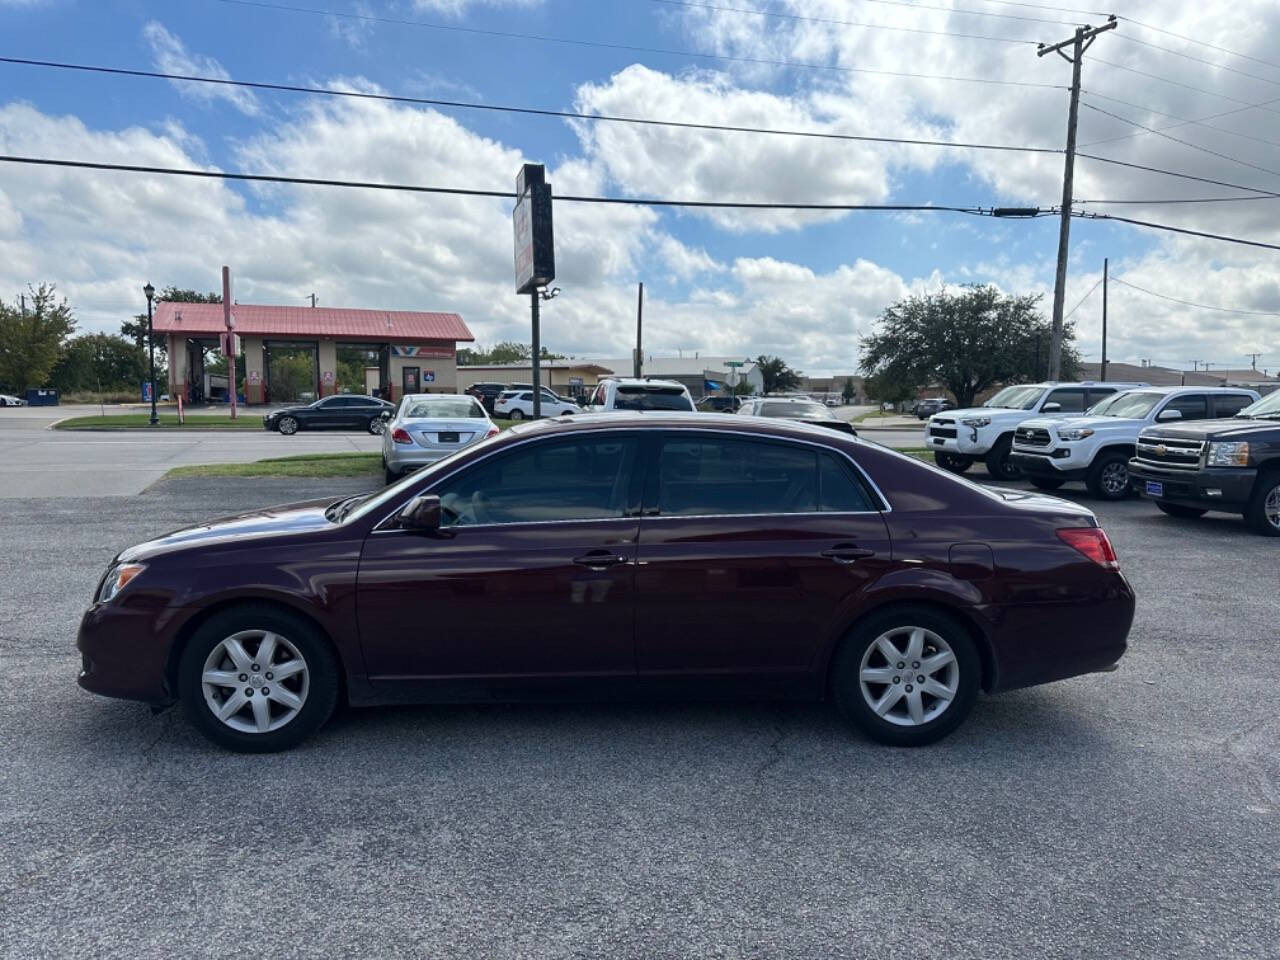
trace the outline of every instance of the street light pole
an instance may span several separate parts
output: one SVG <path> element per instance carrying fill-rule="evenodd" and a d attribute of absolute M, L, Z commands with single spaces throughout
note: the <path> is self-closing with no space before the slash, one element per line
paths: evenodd
<path fill-rule="evenodd" d="M 148 329 L 149 371 L 151 408 L 149 424 L 153 427 L 158 426 L 157 401 L 155 374 L 154 351 L 153 310 L 154 287 L 148 282 L 143 289 L 148 305 Z"/>

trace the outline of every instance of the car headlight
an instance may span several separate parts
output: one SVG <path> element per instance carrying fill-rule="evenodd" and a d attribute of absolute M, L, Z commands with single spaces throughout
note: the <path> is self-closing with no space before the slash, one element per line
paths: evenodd
<path fill-rule="evenodd" d="M 977 428 L 989 425 L 992 420 L 988 417 L 971 417 L 961 419 L 961 424 L 965 426 Z"/>
<path fill-rule="evenodd" d="M 104 578 L 98 592 L 97 602 L 107 602 L 111 600 L 145 569 L 145 565 L 137 563 L 121 563 L 113 566 Z"/>
<path fill-rule="evenodd" d="M 1249 460 L 1249 444 L 1245 442 L 1210 442 L 1206 461 L 1209 466 L 1248 466 Z"/>
<path fill-rule="evenodd" d="M 1070 429 L 1060 430 L 1058 434 L 1060 439 L 1068 441 L 1078 441 L 1093 435 L 1094 431 L 1088 428 L 1068 428 Z"/>

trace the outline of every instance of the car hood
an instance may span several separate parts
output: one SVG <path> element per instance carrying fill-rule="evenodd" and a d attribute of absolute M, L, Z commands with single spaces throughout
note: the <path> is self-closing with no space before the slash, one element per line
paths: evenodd
<path fill-rule="evenodd" d="M 333 525 L 325 516 L 325 509 L 334 502 L 334 498 L 271 507 L 256 511 L 212 520 L 182 528 L 133 546 L 121 552 L 116 559 L 123 562 L 143 561 L 156 556 L 184 550 L 259 538 L 300 535 L 323 530 L 333 530 Z"/>
<path fill-rule="evenodd" d="M 313 409 L 308 405 L 298 405 L 283 407 L 271 410 L 266 416 L 273 417 L 285 414 L 295 414 Z"/>
<path fill-rule="evenodd" d="M 1084 416 L 1063 419 L 1039 418 L 1023 421 L 1019 426 L 1023 428 L 1037 428 L 1046 429 L 1053 428 L 1058 430 L 1088 428 L 1097 431 L 1114 428 L 1131 430 L 1146 421 L 1140 418 L 1125 418 L 1098 416 L 1091 417 Z"/>
<path fill-rule="evenodd" d="M 959 419 L 969 417 L 987 417 L 993 420 L 1006 417 L 1024 418 L 1029 415 L 1029 411 L 1001 408 L 980 407 L 974 408 L 952 409 L 941 411 L 936 416 Z"/>
<path fill-rule="evenodd" d="M 1210 437 L 1217 439 L 1238 436 L 1247 436 L 1261 430 L 1280 430 L 1280 420 L 1241 418 L 1233 418 L 1197 421 L 1180 424 L 1164 423 L 1150 428 L 1142 434 L 1170 438 L 1200 440 Z"/>

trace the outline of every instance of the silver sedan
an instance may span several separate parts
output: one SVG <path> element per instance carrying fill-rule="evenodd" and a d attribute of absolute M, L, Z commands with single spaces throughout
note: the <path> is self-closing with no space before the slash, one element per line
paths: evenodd
<path fill-rule="evenodd" d="M 388 418 L 383 430 L 383 459 L 386 483 L 390 484 L 403 474 L 446 457 L 464 447 L 499 432 L 480 402 L 468 395 L 430 394 L 410 394 L 403 398 L 394 415 Z"/>

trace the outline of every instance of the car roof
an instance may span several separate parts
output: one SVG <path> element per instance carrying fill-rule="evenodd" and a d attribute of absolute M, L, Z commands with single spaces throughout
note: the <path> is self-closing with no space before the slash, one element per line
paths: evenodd
<path fill-rule="evenodd" d="M 623 377 L 603 378 L 620 386 L 627 385 L 651 385 L 665 387 L 671 387 L 684 388 L 684 385 L 678 381 L 668 379 Z"/>
<path fill-rule="evenodd" d="M 1251 388 L 1242 387 L 1178 385 L 1170 386 L 1149 386 L 1141 385 L 1126 387 L 1123 392 L 1148 393 L 1155 393 L 1165 395 L 1181 393 L 1191 393 L 1195 394 L 1208 393 L 1212 394 L 1227 393 L 1242 393 L 1249 394 L 1257 392 Z"/>
<path fill-rule="evenodd" d="M 475 402 L 475 398 L 467 394 L 424 393 L 405 394 L 402 400 L 433 399 L 453 399 L 466 400 L 471 402 Z"/>
<path fill-rule="evenodd" d="M 526 436 L 536 433 L 569 433 L 611 429 L 661 430 L 666 429 L 702 429 L 711 431 L 810 440 L 821 438 L 827 441 L 857 441 L 857 437 L 833 431 L 828 428 L 794 419 L 745 417 L 730 413 L 709 413 L 670 411 L 618 411 L 613 413 L 583 414 L 566 417 L 549 418 L 518 424 L 505 431 L 507 435 Z"/>

